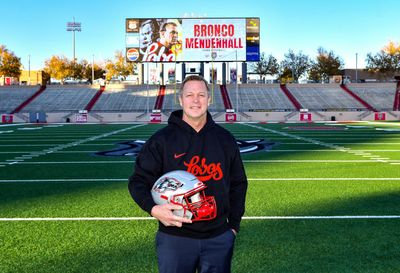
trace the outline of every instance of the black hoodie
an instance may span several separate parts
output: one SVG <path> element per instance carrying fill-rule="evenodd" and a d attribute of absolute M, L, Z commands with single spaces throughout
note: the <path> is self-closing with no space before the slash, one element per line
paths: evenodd
<path fill-rule="evenodd" d="M 165 173 L 175 170 L 184 170 L 190 172 L 207 185 L 205 192 L 207 196 L 214 196 L 217 204 L 217 217 L 209 221 L 202 221 L 185 224 L 181 227 L 167 227 L 159 222 L 159 230 L 169 234 L 194 238 L 209 238 L 221 234 L 230 228 L 239 231 L 240 223 L 245 207 L 245 197 L 247 189 L 247 180 L 237 144 L 232 134 L 214 122 L 211 115 L 207 112 L 207 123 L 198 133 L 188 124 L 182 120 L 183 111 L 179 110 L 172 113 L 168 121 L 168 125 L 155 133 L 146 143 L 136 159 L 135 171 L 129 179 L 129 191 L 136 203 L 144 210 L 150 214 L 152 208 L 156 205 L 151 196 L 151 189 L 155 181 Z M 215 164 L 213 168 L 206 168 L 211 164 Z M 213 171 L 208 174 L 207 170 Z"/>

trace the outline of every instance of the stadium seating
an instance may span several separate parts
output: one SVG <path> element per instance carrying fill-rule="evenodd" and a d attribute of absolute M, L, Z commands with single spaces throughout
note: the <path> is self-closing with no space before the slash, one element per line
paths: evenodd
<path fill-rule="evenodd" d="M 89 111 L 100 113 L 146 112 L 158 108 L 167 115 L 174 110 L 180 109 L 178 97 L 179 84 L 166 86 L 161 90 L 159 85 L 139 85 L 109 84 L 100 96 L 96 97 L 99 92 L 99 86 L 75 85 L 50 85 L 41 93 L 24 107 L 21 112 L 33 112 L 38 111 L 51 113 L 62 112 L 76 112 L 90 105 Z M 380 111 L 391 111 L 395 102 L 396 87 L 395 83 L 381 84 L 371 84 L 351 84 L 346 87 L 368 104 L 363 104 L 344 90 L 337 84 L 287 84 L 286 88 L 301 107 L 313 111 L 362 111 L 370 109 L 365 105 L 369 105 Z M 271 112 L 294 111 L 298 110 L 279 84 L 230 84 L 222 86 L 216 84 L 210 87 L 212 99 L 209 108 L 210 112 L 225 112 L 228 106 L 243 112 L 259 112 L 266 111 Z M 31 87 L 11 86 L 7 87 L 0 87 L 0 113 L 10 113 L 38 91 L 38 86 Z"/>
<path fill-rule="evenodd" d="M 52 112 L 63 112 L 76 111 L 83 110 L 88 103 L 97 91 L 97 89 L 89 87 L 86 85 L 73 85 L 66 86 L 58 85 L 49 85 L 43 93 L 42 93 L 30 103 L 24 107 L 23 112 L 33 112 L 37 111 Z"/>
<path fill-rule="evenodd" d="M 339 85 L 335 84 L 293 84 L 291 85 L 287 85 L 287 87 L 304 108 L 311 110 L 320 111 L 338 110 L 343 111 L 366 110 L 366 107 L 359 102 L 341 89 Z"/>
<path fill-rule="evenodd" d="M 369 104 L 376 109 L 380 111 L 388 111 L 392 110 L 395 97 L 396 89 L 396 83 L 382 84 L 366 83 L 368 84 L 348 84 L 348 88 Z"/>
<path fill-rule="evenodd" d="M 238 85 L 238 94 L 239 96 L 237 100 L 236 85 L 232 84 L 227 86 L 228 91 L 230 99 L 235 109 L 238 101 L 239 107 L 239 111 L 269 110 L 283 111 L 288 110 L 297 110 L 290 101 L 280 89 L 280 86 L 276 84 L 272 85 L 252 84 L 246 84 Z"/>
<path fill-rule="evenodd" d="M 35 93 L 39 88 L 39 86 L 26 86 L 22 87 L 18 86 L 1 86 L 0 89 L 0 113 L 10 113 Z"/>
<path fill-rule="evenodd" d="M 159 85 L 149 85 L 151 86 L 143 85 L 108 85 L 102 95 L 93 107 L 91 111 L 106 112 L 140 112 L 145 111 L 148 109 L 152 110 L 155 104 L 159 89 Z"/>

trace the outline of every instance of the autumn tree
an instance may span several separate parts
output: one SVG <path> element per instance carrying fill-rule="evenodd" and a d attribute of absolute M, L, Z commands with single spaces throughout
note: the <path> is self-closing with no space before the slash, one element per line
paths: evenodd
<path fill-rule="evenodd" d="M 21 74 L 21 60 L 11 51 L 7 49 L 5 45 L 0 45 L 0 76 L 9 77 L 13 77 L 18 78 Z"/>
<path fill-rule="evenodd" d="M 343 67 L 344 63 L 340 57 L 335 55 L 333 51 L 328 52 L 325 48 L 319 47 L 317 51 L 318 53 L 315 61 L 311 61 L 311 65 L 308 71 L 308 79 L 318 82 L 324 82 L 328 80 L 329 76 L 340 75 L 341 71 L 340 71 Z"/>
<path fill-rule="evenodd" d="M 82 60 L 81 64 L 83 69 L 82 73 L 83 77 L 83 78 L 87 79 L 91 82 L 96 79 L 101 78 L 102 78 L 105 72 L 105 70 L 99 65 L 95 63 L 93 64 L 94 78 L 93 80 L 92 78 L 92 64 L 90 63 L 86 60 Z"/>
<path fill-rule="evenodd" d="M 45 61 L 45 66 L 44 71 L 49 74 L 51 78 L 54 78 L 61 81 L 63 84 L 65 79 L 66 78 L 72 76 L 73 73 L 71 69 L 70 62 L 67 57 L 63 56 L 52 56 L 51 58 Z"/>
<path fill-rule="evenodd" d="M 271 55 L 266 56 L 264 52 L 260 55 L 260 61 L 251 64 L 250 69 L 251 67 L 252 71 L 260 76 L 260 79 L 267 75 L 274 75 L 278 74 L 279 70 L 279 65 L 277 59 Z"/>
<path fill-rule="evenodd" d="M 390 41 L 384 48 L 374 55 L 375 54 L 369 53 L 367 54 L 366 63 L 367 63 L 366 68 L 367 71 L 373 73 L 380 73 L 384 78 L 386 80 L 393 78 L 396 74 L 400 73 L 400 45 Z"/>
<path fill-rule="evenodd" d="M 289 52 L 284 55 L 285 59 L 281 62 L 280 66 L 281 70 L 280 76 L 281 80 L 286 81 L 290 80 L 289 74 L 294 81 L 298 81 L 299 78 L 306 73 L 307 70 L 310 66 L 310 61 L 308 56 L 304 54 L 300 51 L 300 52 L 296 54 L 293 50 L 289 50 Z"/>
<path fill-rule="evenodd" d="M 106 80 L 110 80 L 114 77 L 121 77 L 125 78 L 129 75 L 133 74 L 133 72 L 135 68 L 135 63 L 129 62 L 127 62 L 125 57 L 122 51 L 116 51 L 114 56 L 114 60 L 107 60 L 106 63 L 105 67 L 106 71 Z"/>

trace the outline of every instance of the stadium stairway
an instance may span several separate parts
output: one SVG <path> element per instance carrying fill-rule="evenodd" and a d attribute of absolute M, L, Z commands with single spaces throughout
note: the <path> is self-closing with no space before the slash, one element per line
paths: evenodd
<path fill-rule="evenodd" d="M 287 84 L 281 84 L 280 87 L 281 89 L 288 98 L 292 103 L 297 110 L 299 111 L 303 108 L 302 106 L 294 96 L 289 90 L 286 85 Z"/>
<path fill-rule="evenodd" d="M 154 109 L 155 110 L 161 110 L 163 106 L 164 99 L 166 91 L 166 86 L 164 85 L 160 85 L 160 86 L 157 97 L 155 102 Z"/>
<path fill-rule="evenodd" d="M 226 85 L 220 85 L 220 89 L 224 105 L 225 109 L 233 109 L 231 101 L 229 97 L 228 91 L 227 90 Z"/>
<path fill-rule="evenodd" d="M 394 100 L 393 111 L 400 111 L 400 81 L 397 82 L 395 97 Z"/>
<path fill-rule="evenodd" d="M 99 99 L 100 97 L 103 93 L 106 87 L 104 86 L 100 86 L 100 88 L 97 92 L 92 98 L 86 106 L 84 110 L 91 111 L 91 110 L 96 103 Z"/>
<path fill-rule="evenodd" d="M 41 85 L 39 89 L 30 97 L 13 110 L 10 114 L 15 114 L 19 112 L 30 103 L 37 97 L 42 93 L 43 93 L 46 88 L 46 85 Z"/>
<path fill-rule="evenodd" d="M 352 91 L 344 84 L 341 84 L 340 87 L 351 96 L 359 102 L 370 111 L 376 112 L 380 112 L 377 110 L 365 101 Z"/>

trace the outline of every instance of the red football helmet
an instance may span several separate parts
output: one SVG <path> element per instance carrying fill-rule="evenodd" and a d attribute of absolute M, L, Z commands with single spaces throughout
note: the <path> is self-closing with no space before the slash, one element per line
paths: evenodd
<path fill-rule="evenodd" d="M 177 171 L 169 172 L 160 177 L 154 184 L 151 191 L 154 202 L 159 205 L 169 203 L 182 206 L 182 210 L 177 210 L 173 211 L 174 214 L 181 217 L 185 217 L 194 221 L 210 220 L 215 218 L 217 213 L 216 203 L 213 196 L 206 196 L 204 190 L 206 186 L 192 174 L 186 171 Z"/>

